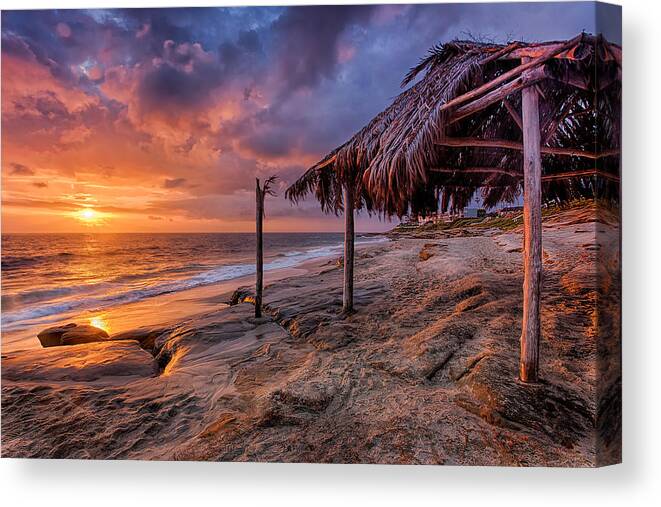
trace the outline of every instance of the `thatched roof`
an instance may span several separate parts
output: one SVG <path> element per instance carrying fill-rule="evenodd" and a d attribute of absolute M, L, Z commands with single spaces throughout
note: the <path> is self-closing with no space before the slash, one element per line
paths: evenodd
<path fill-rule="evenodd" d="M 440 205 L 442 209 L 465 207 L 479 190 L 486 206 L 515 199 L 522 189 L 522 135 L 520 127 L 520 89 L 533 83 L 540 91 L 540 120 L 542 132 L 544 198 L 561 200 L 597 195 L 618 196 L 621 83 L 621 49 L 600 37 L 582 34 L 571 40 L 533 44 L 518 42 L 503 45 L 464 41 L 454 41 L 434 47 L 404 78 L 402 86 L 407 86 L 419 79 L 348 141 L 334 150 L 313 166 L 287 190 L 286 196 L 295 202 L 313 192 L 325 211 L 337 212 L 342 209 L 342 185 L 349 184 L 356 188 L 356 205 L 388 215 L 433 211 Z"/>

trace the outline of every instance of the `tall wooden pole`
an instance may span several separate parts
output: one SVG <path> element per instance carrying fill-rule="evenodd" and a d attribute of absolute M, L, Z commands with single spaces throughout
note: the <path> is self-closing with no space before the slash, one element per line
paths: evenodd
<path fill-rule="evenodd" d="M 262 189 L 260 187 L 260 180 L 256 177 L 256 280 L 255 303 L 255 318 L 261 317 L 263 286 L 263 236 L 264 198 Z"/>
<path fill-rule="evenodd" d="M 524 221 L 524 239 L 523 262 L 524 266 L 522 334 L 520 340 L 520 359 L 519 376 L 521 381 L 533 383 L 538 381 L 540 326 L 540 302 L 542 271 L 541 165 L 538 93 L 534 85 L 522 89 L 524 201 L 523 217 Z"/>
<path fill-rule="evenodd" d="M 343 312 L 351 312 L 353 309 L 353 285 L 354 263 L 354 194 L 353 187 L 347 184 L 344 188 L 344 205 L 345 227 L 344 252 L 344 276 L 343 299 Z"/>

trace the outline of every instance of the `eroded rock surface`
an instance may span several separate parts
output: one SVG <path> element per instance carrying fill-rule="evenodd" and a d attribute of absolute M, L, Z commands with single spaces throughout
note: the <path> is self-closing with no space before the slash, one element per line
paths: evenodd
<path fill-rule="evenodd" d="M 140 347 L 138 342 L 129 340 L 109 341 L 32 351 L 28 354 L 23 352 L 4 354 L 2 360 L 2 380 L 33 382 L 79 382 L 92 383 L 96 382 L 114 384 L 128 382 L 136 377 L 141 378 L 153 376 L 156 370 L 154 358 Z"/>
<path fill-rule="evenodd" d="M 600 418 L 617 405 L 619 370 L 616 361 L 604 366 L 604 401 L 598 407 L 597 358 L 617 355 L 613 344 L 599 341 L 602 318 L 595 314 L 595 300 L 609 293 L 613 299 L 610 311 L 617 312 L 618 259 L 606 256 L 598 263 L 594 247 L 595 227 L 600 227 L 602 251 L 615 252 L 620 233 L 611 223 L 596 223 L 594 213 L 574 210 L 544 222 L 544 280 L 542 302 L 541 384 L 532 386 L 519 383 L 516 378 L 522 304 L 521 230 L 403 239 L 357 251 L 355 294 L 356 314 L 341 314 L 342 270 L 332 260 L 307 275 L 278 281 L 265 288 L 265 319 L 252 319 L 251 291 L 248 287 L 235 293 L 235 306 L 184 322 L 172 329 L 133 335 L 150 338 L 156 373 L 119 376 L 114 366 L 98 375 L 77 374 L 59 363 L 29 366 L 30 358 L 3 360 L 3 456 L 18 456 L 263 461 L 589 466 L 599 462 L 595 441 Z M 70 351 L 124 344 L 126 357 L 138 362 L 153 358 L 135 340 L 45 350 Z M 617 451 L 619 435 L 604 434 L 603 455 Z M 608 321 L 613 337 L 619 333 L 619 315 L 611 315 Z M 422 261 L 418 253 L 425 247 L 435 254 Z"/>
<path fill-rule="evenodd" d="M 104 330 L 88 324 L 82 324 L 70 323 L 65 325 L 48 328 L 40 332 L 37 336 L 43 348 L 56 346 L 73 345 L 105 341 L 109 339 L 108 333 Z"/>

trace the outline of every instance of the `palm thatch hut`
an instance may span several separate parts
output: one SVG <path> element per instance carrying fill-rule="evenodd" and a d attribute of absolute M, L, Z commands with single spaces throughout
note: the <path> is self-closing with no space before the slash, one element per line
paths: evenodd
<path fill-rule="evenodd" d="M 537 381 L 540 328 L 541 252 L 541 200 L 561 202 L 580 197 L 593 197 L 619 202 L 621 86 L 621 48 L 601 37 L 583 33 L 570 40 L 539 43 L 512 42 L 504 45 L 471 41 L 454 41 L 431 48 L 428 55 L 407 73 L 401 86 L 411 86 L 394 99 L 393 103 L 350 139 L 305 172 L 285 193 L 294 203 L 313 193 L 324 211 L 345 214 L 345 257 L 344 310 L 352 310 L 353 272 L 353 210 L 362 208 L 387 216 L 462 209 L 478 194 L 487 208 L 524 196 L 524 308 L 521 342 L 520 379 L 528 383 Z"/>

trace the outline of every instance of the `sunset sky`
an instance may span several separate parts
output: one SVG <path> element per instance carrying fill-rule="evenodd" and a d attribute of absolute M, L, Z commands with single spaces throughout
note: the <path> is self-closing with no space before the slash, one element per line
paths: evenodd
<path fill-rule="evenodd" d="M 283 189 L 323 155 L 349 138 L 397 95 L 403 74 L 434 44 L 471 35 L 501 42 L 511 39 L 538 40 L 569 38 L 583 30 L 595 33 L 595 11 L 592 3 L 548 4 L 511 4 L 346 6 L 331 7 L 6 11 L 2 12 L 2 232 L 254 231 L 254 176 L 280 175 L 280 196 L 268 200 L 266 231 L 342 231 L 342 219 L 324 216 L 313 199 L 294 207 L 282 198 Z M 393 224 L 361 216 L 357 229 L 364 231 L 389 229 Z M 606 35 L 619 44 L 619 32 Z"/>

